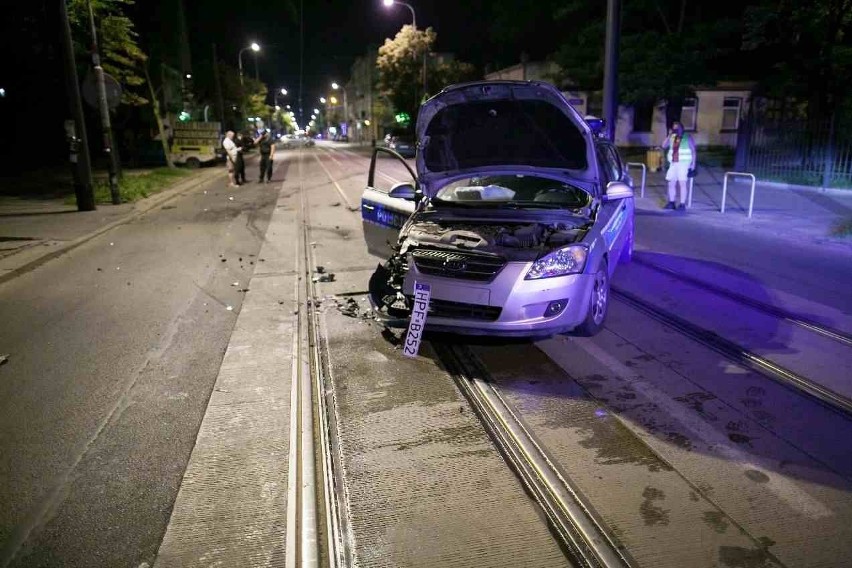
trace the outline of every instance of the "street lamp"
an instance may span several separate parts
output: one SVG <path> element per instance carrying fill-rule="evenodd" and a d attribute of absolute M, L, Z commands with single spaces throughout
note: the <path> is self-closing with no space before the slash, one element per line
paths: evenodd
<path fill-rule="evenodd" d="M 331 84 L 332 89 L 337 90 L 342 90 L 343 94 L 344 118 L 346 126 L 346 136 L 348 137 L 349 120 L 347 98 L 347 93 L 345 87 L 335 82 Z"/>
<path fill-rule="evenodd" d="M 408 3 L 398 0 L 383 0 L 384 7 L 391 7 L 396 4 L 402 5 L 406 7 L 410 10 L 412 17 L 412 26 L 416 32 L 417 28 L 416 21 L 416 15 L 413 7 Z M 424 97 L 426 94 L 426 52 L 424 52 L 422 66 L 422 80 Z"/>
<path fill-rule="evenodd" d="M 320 97 L 319 100 L 321 104 L 325 104 L 327 101 L 328 100 L 324 97 Z"/>
<path fill-rule="evenodd" d="M 255 52 L 259 52 L 260 48 L 259 44 L 253 41 L 249 46 L 241 49 L 238 54 L 238 63 L 239 71 L 241 86 L 245 85 L 244 84 L 243 72 L 242 57 L 242 53 L 247 50 L 251 50 Z"/>

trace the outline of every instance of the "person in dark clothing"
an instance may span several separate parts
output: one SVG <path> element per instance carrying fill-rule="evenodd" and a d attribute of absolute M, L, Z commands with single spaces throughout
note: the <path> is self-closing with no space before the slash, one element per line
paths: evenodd
<path fill-rule="evenodd" d="M 265 180 L 268 184 L 271 180 L 273 159 L 275 151 L 275 145 L 271 138 L 269 130 L 263 132 L 259 138 L 255 140 L 260 152 L 260 176 L 258 182 L 262 184 Z"/>
<path fill-rule="evenodd" d="M 243 155 L 246 149 L 245 139 L 241 134 L 235 137 L 238 150 L 237 158 L 235 164 L 235 174 L 236 184 L 239 185 L 246 183 L 245 170 L 245 161 Z"/>

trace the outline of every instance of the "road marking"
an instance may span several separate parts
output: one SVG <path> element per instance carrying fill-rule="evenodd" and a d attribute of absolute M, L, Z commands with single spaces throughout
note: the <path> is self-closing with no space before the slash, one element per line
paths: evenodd
<path fill-rule="evenodd" d="M 314 154 L 314 157 L 325 172 L 338 192 L 350 211 L 359 211 L 359 208 L 352 205 L 352 204 L 343 191 L 341 187 L 321 161 L 318 155 Z"/>
<path fill-rule="evenodd" d="M 812 519 L 818 519 L 832 516 L 835 514 L 821 502 L 805 492 L 784 476 L 754 463 L 749 455 L 733 446 L 726 437 L 657 388 L 643 380 L 641 376 L 589 340 L 572 338 L 555 338 L 537 342 L 537 346 L 570 375 L 572 360 L 559 343 L 570 343 L 579 347 L 600 363 L 612 371 L 617 377 L 630 383 L 633 388 L 659 407 L 664 412 L 679 422 L 682 426 L 707 444 L 709 449 L 729 461 L 737 463 L 743 470 L 755 470 L 765 474 L 769 481 L 762 486 L 788 504 L 791 508 Z"/>

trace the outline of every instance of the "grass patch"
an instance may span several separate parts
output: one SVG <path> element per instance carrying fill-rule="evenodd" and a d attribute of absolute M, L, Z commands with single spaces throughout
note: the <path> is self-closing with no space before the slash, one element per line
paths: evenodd
<path fill-rule="evenodd" d="M 191 175 L 192 170 L 178 168 L 172 169 L 164 167 L 142 172 L 126 171 L 119 183 L 120 194 L 122 203 L 134 202 L 164 190 L 184 177 Z M 111 204 L 112 202 L 108 179 L 99 177 L 94 180 L 95 203 L 100 204 Z M 68 204 L 76 203 L 75 196 L 71 195 L 64 200 Z"/>
<path fill-rule="evenodd" d="M 852 217 L 846 217 L 848 218 L 837 220 L 832 227 L 830 232 L 831 236 L 838 237 L 852 237 Z"/>

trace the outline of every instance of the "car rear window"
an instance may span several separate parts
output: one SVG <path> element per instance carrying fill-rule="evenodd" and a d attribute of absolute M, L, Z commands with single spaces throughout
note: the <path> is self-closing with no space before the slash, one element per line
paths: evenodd
<path fill-rule="evenodd" d="M 493 165 L 520 165 L 584 170 L 587 166 L 585 141 L 581 132 L 562 111 L 548 102 L 528 99 L 523 100 L 474 101 L 447 106 L 436 113 L 426 129 L 428 143 L 424 150 L 425 165 L 429 171 L 436 172 Z"/>

